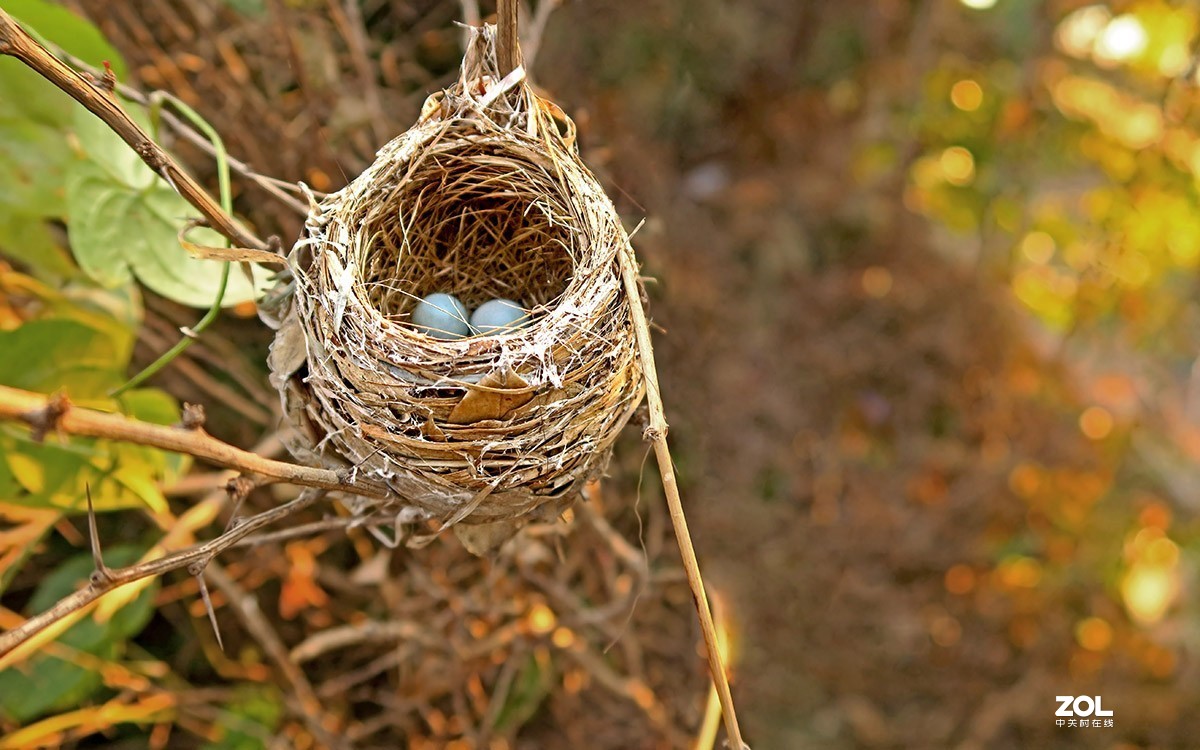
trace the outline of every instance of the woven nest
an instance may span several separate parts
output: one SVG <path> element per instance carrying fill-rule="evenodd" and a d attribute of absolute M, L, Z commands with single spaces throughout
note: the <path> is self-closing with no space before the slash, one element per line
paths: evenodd
<path fill-rule="evenodd" d="M 557 513 L 576 498 L 583 482 L 602 474 L 617 435 L 641 401 L 644 390 L 632 319 L 619 265 L 632 257 L 627 236 L 609 199 L 576 154 L 573 124 L 556 106 L 534 94 L 518 71 L 503 81 L 497 74 L 494 27 L 474 30 L 458 83 L 428 100 L 418 123 L 382 148 L 374 164 L 342 190 L 313 205 L 303 237 L 288 256 L 293 283 L 276 290 L 274 305 L 283 312 L 269 363 L 288 418 L 297 429 L 289 447 L 300 459 L 348 468 L 384 483 L 395 493 L 391 500 L 349 499 L 356 513 L 396 513 L 397 522 L 439 521 L 439 530 L 459 523 L 492 529 L 485 540 L 463 538 L 472 549 L 494 547 L 540 507 Z M 471 307 L 491 298 L 511 298 L 532 311 L 532 323 L 511 333 L 442 341 L 422 334 L 408 322 L 416 300 L 432 292 L 451 292 Z"/>

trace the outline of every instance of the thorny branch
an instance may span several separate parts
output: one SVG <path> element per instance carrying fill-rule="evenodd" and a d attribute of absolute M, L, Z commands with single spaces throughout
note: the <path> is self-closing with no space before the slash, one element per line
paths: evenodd
<path fill-rule="evenodd" d="M 309 487 L 296 500 L 241 520 L 213 540 L 154 560 L 115 570 L 104 567 L 97 540 L 92 533 L 96 572 L 88 586 L 0 637 L 0 660 L 34 635 L 121 585 L 185 567 L 198 573 L 219 553 L 233 546 L 260 529 L 313 504 L 329 490 L 339 490 L 377 498 L 389 497 L 389 491 L 380 484 L 350 480 L 337 471 L 302 466 L 269 459 L 224 443 L 203 431 L 203 412 L 193 407 L 185 408 L 182 426 L 153 425 L 123 416 L 75 406 L 62 396 L 50 397 L 0 385 L 0 419 L 27 423 L 35 440 L 59 433 L 117 440 L 185 453 L 224 467 L 239 470 L 245 474 Z"/>
<path fill-rule="evenodd" d="M 129 145 L 155 173 L 163 177 L 175 190 L 204 216 L 210 226 L 238 246 L 265 251 L 269 249 L 268 243 L 252 234 L 235 219 L 223 211 L 215 199 L 207 192 L 168 154 L 160 147 L 127 115 L 111 92 L 95 84 L 81 73 L 67 66 L 27 33 L 10 15 L 0 8 L 0 54 L 15 57 L 62 90 L 102 120 Z"/>
<path fill-rule="evenodd" d="M 243 538 L 262 528 L 314 504 L 326 494 L 324 490 L 308 489 L 292 501 L 244 519 L 237 525 L 214 539 L 157 559 L 117 569 L 102 566 L 95 571 L 86 587 L 62 599 L 49 609 L 32 617 L 19 626 L 0 635 L 0 660 L 22 644 L 54 623 L 88 605 L 108 593 L 126 584 L 186 567 L 201 570 L 217 555 Z M 101 558 L 99 548 L 93 547 L 93 553 L 99 564 Z M 97 542 L 93 534 L 93 545 Z"/>

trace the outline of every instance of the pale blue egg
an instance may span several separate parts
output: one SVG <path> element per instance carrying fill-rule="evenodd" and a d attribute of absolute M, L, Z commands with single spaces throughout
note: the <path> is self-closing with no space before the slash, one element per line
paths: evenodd
<path fill-rule="evenodd" d="M 463 338 L 471 333 L 466 307 L 454 296 L 443 293 L 432 293 L 417 302 L 411 316 L 411 322 L 418 331 L 432 337 L 446 340 Z"/>
<path fill-rule="evenodd" d="M 471 316 L 470 323 L 475 332 L 486 335 L 497 333 L 509 333 L 528 324 L 530 320 L 528 312 L 515 302 L 507 299 L 495 299 L 482 304 Z"/>

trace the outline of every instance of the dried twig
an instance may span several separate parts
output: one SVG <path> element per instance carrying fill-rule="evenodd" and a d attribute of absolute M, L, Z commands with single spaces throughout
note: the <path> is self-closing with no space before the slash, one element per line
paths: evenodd
<path fill-rule="evenodd" d="M 729 742 L 734 750 L 749 749 L 742 739 L 722 657 L 719 641 L 683 509 L 667 440 L 668 429 L 657 376 L 648 322 L 641 304 L 642 291 L 638 281 L 638 266 L 631 247 L 627 243 L 620 252 L 621 269 L 626 293 L 632 302 L 631 307 L 646 386 L 646 395 L 650 413 L 650 423 L 643 436 L 653 444 L 672 524 L 696 607 L 707 652 L 710 671 L 720 701 Z"/>
<path fill-rule="evenodd" d="M 53 397 L 0 385 L 0 418 L 25 422 L 37 433 L 62 432 L 68 434 L 125 441 L 191 455 L 217 465 L 274 480 L 326 490 L 341 490 L 367 497 L 382 499 L 394 498 L 394 494 L 381 484 L 362 480 L 351 480 L 338 471 L 309 467 L 268 459 L 218 440 L 201 429 L 188 429 L 146 423 L 117 414 L 110 414 L 72 405 L 63 395 Z"/>
<path fill-rule="evenodd" d="M 32 37 L 7 13 L 0 9 L 0 54 L 15 57 L 62 90 L 102 120 L 128 144 L 155 173 L 163 177 L 174 189 L 203 215 L 211 227 L 229 239 L 236 246 L 250 247 L 264 251 L 268 249 L 267 243 L 251 233 L 221 208 L 215 199 L 207 192 L 170 156 L 149 137 L 125 112 L 111 93 L 92 83 L 87 77 L 63 63 Z"/>

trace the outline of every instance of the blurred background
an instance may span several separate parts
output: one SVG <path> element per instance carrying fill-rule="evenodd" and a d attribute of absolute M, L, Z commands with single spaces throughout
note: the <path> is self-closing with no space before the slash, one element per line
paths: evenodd
<path fill-rule="evenodd" d="M 1200 148 L 1196 4 L 1187 2 L 1045 0 L 754 0 L 735 4 L 708 0 L 540 0 L 521 20 L 534 81 L 578 122 L 583 154 L 623 213 L 647 272 L 672 443 L 700 561 L 732 642 L 732 677 L 743 731 L 754 748 L 1186 748 L 1200 735 L 1200 616 L 1194 595 L 1200 511 L 1200 213 L 1197 209 Z M 0 676 L 0 711 L 10 747 L 321 747 L 321 726 L 352 748 L 696 748 L 708 695 L 697 627 L 647 450 L 632 428 L 619 445 L 608 479 L 570 522 L 533 527 L 493 562 L 473 559 L 451 538 L 423 550 L 384 550 L 362 531 L 320 530 L 227 553 L 213 597 L 226 648 L 218 650 L 192 578 L 167 576 L 110 620 L 94 613 L 87 632 Z M 120 82 L 176 94 L 221 131 L 231 154 L 264 175 L 334 191 L 370 163 L 377 147 L 412 124 L 426 95 L 454 80 L 464 32 L 454 22 L 495 12 L 492 3 L 366 0 L 70 0 L 63 5 L 96 26 L 124 62 Z M 12 337 L 53 315 L 52 296 L 94 311 L 96 294 L 122 295 L 130 373 L 151 361 L 199 314 L 128 279 L 95 281 L 69 234 L 76 218 L 9 207 L 0 234 L 0 333 Z M 55 465 L 11 432 L 0 541 L 6 621 L 44 609 L 90 570 L 79 491 L 96 462 L 49 488 Z M 206 404 L 213 435 L 270 453 L 279 417 L 263 363 L 270 335 L 244 303 L 151 383 L 168 419 L 180 400 Z M 133 559 L 171 528 L 210 539 L 231 513 L 218 492 L 224 474 L 155 461 L 153 489 L 114 485 L 100 518 L 102 536 Z M 0 114 L 0 152 L 44 175 L 75 132 L 65 125 L 28 147 L 30 115 Z M 303 216 L 244 180 L 236 180 L 236 208 L 259 232 L 294 241 Z M 1057 695 L 1100 696 L 1113 726 L 1056 726 Z M 216 175 L 206 154 L 166 131 L 162 138 L 210 185 Z M 255 600 L 275 640 L 237 613 L 248 597 Z M 246 500 L 256 510 L 281 502 L 288 490 L 268 487 Z M 272 642 L 301 667 L 308 690 L 271 656 Z M 0 167 L 6 194 L 30 176 Z M 328 508 L 288 523 L 319 522 Z"/>

